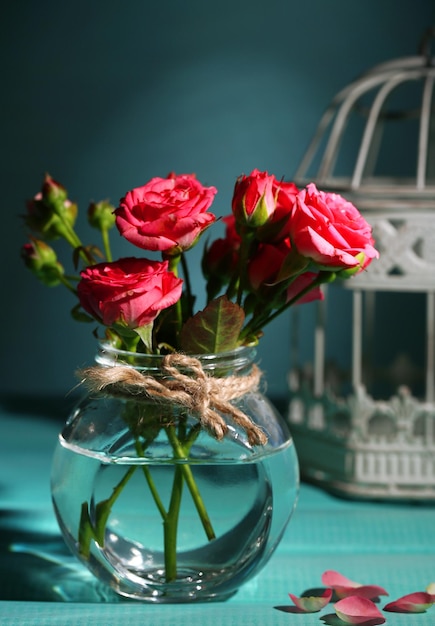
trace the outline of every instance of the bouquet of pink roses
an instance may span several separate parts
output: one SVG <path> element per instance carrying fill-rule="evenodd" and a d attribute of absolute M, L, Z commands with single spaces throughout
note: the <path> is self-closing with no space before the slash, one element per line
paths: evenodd
<path fill-rule="evenodd" d="M 230 216 L 224 217 L 225 235 L 206 243 L 201 261 L 206 287 L 206 307 L 196 310 L 186 255 L 217 220 L 210 211 L 217 189 L 203 186 L 193 175 L 170 175 L 166 178 L 156 178 L 124 195 L 116 209 L 107 202 L 92 203 L 87 211 L 90 225 L 101 231 L 101 246 L 83 244 L 76 230 L 77 206 L 69 200 L 65 189 L 47 175 L 41 191 L 29 202 L 25 223 L 32 233 L 30 241 L 22 247 L 22 256 L 28 268 L 47 286 L 65 285 L 77 299 L 71 313 L 78 320 L 98 322 L 105 328 L 105 340 L 131 357 L 131 353 L 159 355 L 176 366 L 165 370 L 157 381 L 127 366 L 129 380 L 134 375 L 134 386 L 121 410 L 122 428 L 128 427 L 134 458 L 130 466 L 120 464 L 121 477 L 105 497 L 92 495 L 65 509 L 78 517 L 62 527 L 78 529 L 73 541 L 82 560 L 89 563 L 95 544 L 102 551 L 117 535 L 107 529 L 109 517 L 113 516 L 116 501 L 140 465 L 159 516 L 157 524 L 163 523 L 165 581 L 169 584 L 177 579 L 177 530 L 180 516 L 183 484 L 187 486 L 209 542 L 217 537 L 190 464 L 192 447 L 199 437 L 202 425 L 220 439 L 228 428 L 219 412 L 230 416 L 234 424 L 244 424 L 249 450 L 268 441 L 262 429 L 249 420 L 246 414 L 230 402 L 243 387 L 239 376 L 230 381 L 233 387 L 231 398 L 222 397 L 221 388 L 228 389 L 228 378 L 215 377 L 213 386 L 209 378 L 201 389 L 196 386 L 188 395 L 183 372 L 201 365 L 198 355 L 224 353 L 243 346 L 256 345 L 266 325 L 292 305 L 323 297 L 320 285 L 361 272 L 377 255 L 369 225 L 352 204 L 333 193 L 324 193 L 311 184 L 301 191 L 292 183 L 277 180 L 274 176 L 257 170 L 236 180 Z M 169 505 L 163 503 L 152 468 L 153 446 L 160 436 L 171 446 L 174 469 Z M 162 254 L 158 261 L 140 255 L 112 260 L 108 231 L 116 226 L 121 235 L 139 250 Z M 58 238 L 66 240 L 72 248 L 72 271 L 66 271 L 49 242 Z M 98 394 L 107 385 L 113 389 L 112 375 L 126 368 L 93 368 L 93 377 L 104 371 L 104 381 L 91 390 Z M 174 412 L 169 405 L 177 388 L 183 400 Z M 64 480 L 55 478 L 63 498 L 70 496 Z M 195 382 L 207 379 L 200 367 Z M 196 401 L 206 397 L 210 411 Z M 214 428 L 203 417 L 213 413 Z M 134 501 L 130 513 L 133 518 L 137 507 Z M 132 544 L 136 560 L 138 542 Z M 217 572 L 224 571 L 218 557 Z M 159 400 L 152 408 L 150 396 Z M 255 539 L 251 543 L 261 545 L 263 540 Z M 103 424 L 110 420 L 104 412 Z M 178 374 L 183 388 L 177 387 Z M 192 408 L 189 398 L 198 403 Z M 97 429 L 92 421 L 92 434 Z"/>
<path fill-rule="evenodd" d="M 273 175 L 256 170 L 237 179 L 232 200 L 232 213 L 223 219 L 226 228 L 224 236 L 206 244 L 202 259 L 202 269 L 206 281 L 207 307 L 195 312 L 195 299 L 190 281 L 186 254 L 218 219 L 209 211 L 217 191 L 214 187 L 205 187 L 192 175 L 170 175 L 165 178 L 153 178 L 145 185 L 129 191 L 116 209 L 107 202 L 93 203 L 88 208 L 88 222 L 101 232 L 102 248 L 82 243 L 75 229 L 77 206 L 69 200 L 65 188 L 47 175 L 41 191 L 29 202 L 25 223 L 32 233 L 30 241 L 22 247 L 22 256 L 26 265 L 46 286 L 64 285 L 79 299 L 72 313 L 77 320 L 96 320 L 105 327 L 107 337 L 125 350 L 153 353 L 180 351 L 191 354 L 214 353 L 257 342 L 267 324 L 290 306 L 322 297 L 320 285 L 340 277 L 345 278 L 363 270 L 377 255 L 369 225 L 354 206 L 339 195 L 320 191 L 312 183 L 301 191 L 292 183 L 277 180 Z M 139 250 L 161 252 L 161 260 L 150 260 L 140 255 L 112 260 L 108 232 L 115 225 L 122 236 Z M 81 269 L 79 276 L 67 273 L 53 249 L 47 242 L 61 237 L 71 245 L 74 271 Z"/>

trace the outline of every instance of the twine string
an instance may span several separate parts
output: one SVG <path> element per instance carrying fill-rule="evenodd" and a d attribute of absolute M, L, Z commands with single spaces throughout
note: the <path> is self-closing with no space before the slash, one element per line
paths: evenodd
<path fill-rule="evenodd" d="M 164 376 L 160 378 L 144 374 L 129 365 L 119 365 L 104 368 L 97 366 L 90 367 L 80 371 L 81 380 L 91 392 L 130 399 L 153 399 L 173 403 L 186 409 L 218 440 L 222 439 L 228 431 L 228 426 L 222 414 L 230 416 L 231 420 L 245 431 L 250 445 L 263 445 L 268 441 L 265 433 L 242 411 L 231 404 L 231 400 L 237 399 L 246 393 L 257 389 L 261 378 L 261 372 L 255 364 L 248 375 L 240 376 L 235 375 L 221 378 L 211 376 L 206 373 L 198 359 L 178 353 L 163 356 L 161 369 Z"/>

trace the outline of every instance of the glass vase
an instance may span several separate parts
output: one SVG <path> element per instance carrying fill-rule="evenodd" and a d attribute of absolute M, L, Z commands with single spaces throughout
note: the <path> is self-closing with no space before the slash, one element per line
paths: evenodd
<path fill-rule="evenodd" d="M 261 445 L 253 444 L 244 427 L 222 413 L 225 422 L 224 433 L 219 436 L 190 410 L 181 404 L 145 394 L 115 394 L 106 389 L 106 393 L 88 393 L 72 413 L 60 435 L 53 459 L 51 483 L 54 508 L 64 539 L 71 550 L 95 576 L 123 596 L 151 602 L 181 602 L 225 600 L 262 569 L 278 545 L 296 504 L 299 481 L 298 464 L 293 442 L 285 424 L 275 408 L 257 388 L 231 399 L 231 405 L 243 413 L 268 439 Z M 165 382 L 167 376 L 162 369 L 162 356 L 129 353 L 101 343 L 96 359 L 95 369 L 117 373 L 126 365 L 148 379 Z M 244 347 L 230 352 L 197 357 L 207 377 L 217 378 L 218 386 L 227 379 L 243 382 L 254 366 L 255 349 Z"/>

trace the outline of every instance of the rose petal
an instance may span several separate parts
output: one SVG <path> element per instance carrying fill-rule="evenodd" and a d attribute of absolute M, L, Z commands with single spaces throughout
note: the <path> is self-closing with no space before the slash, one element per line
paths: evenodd
<path fill-rule="evenodd" d="M 323 572 L 322 581 L 326 586 L 333 588 L 339 598 L 344 598 L 353 595 L 365 598 L 372 599 L 382 595 L 388 595 L 385 589 L 376 585 L 363 585 L 347 578 L 338 572 L 331 570 Z"/>
<path fill-rule="evenodd" d="M 370 599 L 374 599 L 381 595 L 389 595 L 382 587 L 373 585 L 361 585 L 353 587 L 335 587 L 334 590 L 339 598 L 344 598 L 350 595 L 358 596 L 364 598 Z"/>
<path fill-rule="evenodd" d="M 332 570 L 326 570 L 322 575 L 321 579 L 323 584 L 329 587 L 335 588 L 336 586 L 343 587 L 354 587 L 359 586 L 359 584 L 347 578 L 339 572 Z"/>
<path fill-rule="evenodd" d="M 424 612 L 431 607 L 435 600 L 434 596 L 432 594 L 425 592 L 415 592 L 401 597 L 395 601 L 387 604 L 384 608 L 384 610 L 392 612 L 413 613 L 420 613 Z"/>
<path fill-rule="evenodd" d="M 371 600 L 357 596 L 350 596 L 335 603 L 334 608 L 338 617 L 345 622 L 351 624 L 362 624 L 369 621 L 373 624 L 383 624 L 386 620 L 376 606 Z"/>
<path fill-rule="evenodd" d="M 321 596 L 306 596 L 298 597 L 290 593 L 289 592 L 289 596 L 298 609 L 307 613 L 318 612 L 328 604 L 331 599 L 332 595 L 332 589 L 326 589 Z"/>

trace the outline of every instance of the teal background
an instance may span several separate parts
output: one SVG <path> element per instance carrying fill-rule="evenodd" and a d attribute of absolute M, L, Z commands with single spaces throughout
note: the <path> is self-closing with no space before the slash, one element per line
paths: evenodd
<path fill-rule="evenodd" d="M 415 55 L 422 32 L 434 23 L 434 1 L 428 0 L 306 0 L 299 2 L 280 0 L 219 0 L 100 1 L 64 3 L 22 0 L 3 8 L 0 43 L 2 64 L 1 132 L 2 212 L 2 296 L 0 310 L 2 371 L 0 391 L 5 394 L 65 394 L 75 383 L 72 371 L 92 360 L 95 349 L 91 326 L 71 322 L 69 311 L 74 302 L 66 291 L 44 288 L 23 267 L 18 253 L 27 236 L 19 216 L 25 209 L 25 199 L 32 197 L 39 189 L 46 170 L 65 185 L 84 213 L 89 201 L 109 198 L 115 204 L 128 189 L 145 183 L 151 176 L 165 176 L 169 171 L 194 172 L 203 183 L 219 188 L 213 211 L 220 215 L 228 214 L 235 177 L 256 167 L 291 179 L 322 112 L 335 93 L 363 71 L 376 64 L 397 57 Z M 290 318 L 286 315 L 269 327 L 258 351 L 271 394 L 285 395 L 289 356 Z M 337 350 L 345 349 L 350 338 L 342 329 L 348 323 L 349 303 L 345 294 L 335 294 L 333 340 Z M 313 309 L 305 307 L 301 343 L 310 344 Z M 115 256 L 136 253 L 115 234 Z M 196 251 L 192 274 L 196 292 L 202 290 Z"/>

